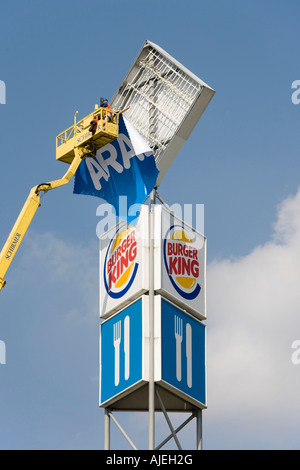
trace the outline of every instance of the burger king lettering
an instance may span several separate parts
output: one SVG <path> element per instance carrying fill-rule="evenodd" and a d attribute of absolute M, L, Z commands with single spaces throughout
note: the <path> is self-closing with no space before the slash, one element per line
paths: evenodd
<path fill-rule="evenodd" d="M 164 257 L 165 267 L 172 285 L 179 294 L 185 299 L 191 300 L 196 298 L 200 292 L 201 287 L 198 281 L 200 270 L 200 266 L 198 256 L 198 250 L 193 247 L 193 241 L 188 232 L 180 226 L 173 225 L 168 231 L 165 237 L 164 246 Z"/>
<path fill-rule="evenodd" d="M 189 248 L 185 244 L 170 242 L 169 241 L 167 245 L 169 264 L 169 274 L 192 276 L 196 278 L 199 276 L 199 270 L 198 253 L 196 249 Z"/>
<path fill-rule="evenodd" d="M 133 230 L 126 238 L 122 241 L 121 246 L 118 246 L 111 256 L 107 263 L 107 273 L 109 280 L 109 290 L 111 290 L 113 284 L 114 286 L 127 269 L 131 263 L 135 260 L 137 253 L 137 243 L 135 239 L 135 234 Z"/>
<path fill-rule="evenodd" d="M 104 283 L 108 295 L 114 298 L 120 298 L 128 291 L 136 275 L 139 264 L 137 262 L 137 245 L 135 229 L 124 229 L 120 231 L 117 231 L 107 250 L 104 266 Z"/>

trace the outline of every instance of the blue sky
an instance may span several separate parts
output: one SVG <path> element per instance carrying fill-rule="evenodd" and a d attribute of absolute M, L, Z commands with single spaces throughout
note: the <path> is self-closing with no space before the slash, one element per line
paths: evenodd
<path fill-rule="evenodd" d="M 100 96 L 112 97 L 146 39 L 156 43 L 216 90 L 216 94 L 161 184 L 159 192 L 168 204 L 205 204 L 205 234 L 208 239 L 208 408 L 204 413 L 204 449 L 273 448 L 297 449 L 299 422 L 299 369 L 291 360 L 291 344 L 300 335 L 298 282 L 300 275 L 297 264 L 299 253 L 299 135 L 300 107 L 292 103 L 292 81 L 300 79 L 298 57 L 300 5 L 295 1 L 221 1 L 113 0 L 105 2 L 17 0 L 14 4 L 0 1 L 0 79 L 6 83 L 6 105 L 0 105 L 1 168 L 0 173 L 0 246 L 4 243 L 31 188 L 39 183 L 61 177 L 67 168 L 55 159 L 55 136 L 72 123 L 75 110 L 82 117 L 90 113 Z M 71 184 L 46 195 L 6 278 L 7 286 L 0 293 L 0 338 L 6 345 L 6 365 L 0 365 L 0 449 L 103 449 L 103 410 L 98 409 L 98 240 L 96 233 L 98 200 L 92 197 L 73 195 Z M 124 438 L 116 432 L 113 436 L 115 448 L 125 448 Z M 196 433 L 193 428 L 184 433 L 183 442 L 188 446 Z M 146 420 L 139 425 L 147 432 Z"/>

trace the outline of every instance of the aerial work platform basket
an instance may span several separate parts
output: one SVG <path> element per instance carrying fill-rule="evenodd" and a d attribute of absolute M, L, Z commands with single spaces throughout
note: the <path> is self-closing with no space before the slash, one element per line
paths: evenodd
<path fill-rule="evenodd" d="M 77 112 L 75 113 L 73 125 L 58 135 L 56 139 L 56 159 L 71 164 L 62 178 L 50 182 L 42 183 L 32 188 L 26 201 L 0 254 L 0 290 L 4 287 L 5 283 L 4 277 L 37 210 L 40 205 L 40 192 L 46 193 L 51 190 L 67 184 L 75 174 L 83 158 L 95 156 L 97 150 L 118 137 L 119 133 L 119 115 L 126 110 L 116 112 L 108 108 L 95 106 L 94 112 L 77 122 L 76 121 Z"/>
<path fill-rule="evenodd" d="M 77 112 L 74 117 L 74 124 L 60 134 L 56 138 L 56 160 L 62 161 L 70 164 L 73 160 L 75 156 L 74 148 L 79 147 L 85 147 L 90 143 L 92 148 L 95 150 L 105 145 L 118 137 L 119 125 L 119 113 L 110 109 L 95 106 L 94 112 L 77 122 L 76 120 Z M 94 135 L 90 130 L 92 121 L 96 119 L 96 129 Z"/>

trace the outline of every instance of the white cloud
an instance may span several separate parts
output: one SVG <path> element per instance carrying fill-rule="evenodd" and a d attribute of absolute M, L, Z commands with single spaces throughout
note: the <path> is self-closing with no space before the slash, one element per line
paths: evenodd
<path fill-rule="evenodd" d="M 208 267 L 208 407 L 205 419 L 208 427 L 209 445 L 212 447 L 251 448 L 252 439 L 256 442 L 255 447 L 270 448 L 279 448 L 282 444 L 282 433 L 285 433 L 285 446 L 293 445 L 295 430 L 300 424 L 300 367 L 292 364 L 292 342 L 300 337 L 300 189 L 296 195 L 285 200 L 280 206 L 272 240 L 265 244 L 256 248 L 248 255 L 239 259 L 212 262 Z M 223 436 L 215 432 L 218 426 L 224 430 Z"/>

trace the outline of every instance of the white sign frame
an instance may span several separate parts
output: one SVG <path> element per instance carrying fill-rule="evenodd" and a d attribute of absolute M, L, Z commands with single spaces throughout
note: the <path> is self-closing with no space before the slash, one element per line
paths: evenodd
<path fill-rule="evenodd" d="M 158 187 L 185 142 L 188 138 L 215 94 L 215 90 L 208 85 L 185 67 L 159 46 L 147 40 L 143 45 L 140 51 L 111 101 L 112 109 L 119 110 L 129 108 L 125 113 L 126 116 L 147 142 L 153 151 L 159 172 L 156 185 Z"/>

